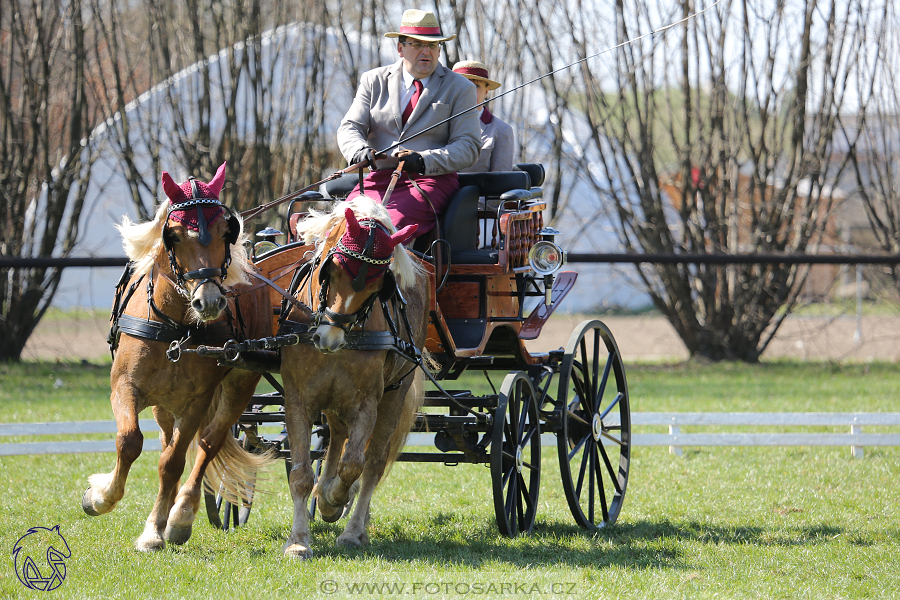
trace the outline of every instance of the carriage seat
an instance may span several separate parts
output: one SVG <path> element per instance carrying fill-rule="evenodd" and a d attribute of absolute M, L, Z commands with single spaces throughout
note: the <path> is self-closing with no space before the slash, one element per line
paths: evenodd
<path fill-rule="evenodd" d="M 451 249 L 450 257 L 453 264 L 496 264 L 499 259 L 498 249 L 484 248 L 477 248 L 477 240 L 480 223 L 479 214 L 479 199 L 484 197 L 486 208 L 495 210 L 502 199 L 515 199 L 531 196 L 532 187 L 542 185 L 544 178 L 543 165 L 530 163 L 514 165 L 514 171 L 507 171 L 476 173 L 459 173 L 460 189 L 451 199 L 445 212 L 442 224 L 444 238 L 448 241 Z"/>
<path fill-rule="evenodd" d="M 449 201 L 441 221 L 442 236 L 450 246 L 450 258 L 453 264 L 496 264 L 499 259 L 498 249 L 476 248 L 479 226 L 479 199 L 484 198 L 487 206 L 496 205 L 504 194 L 513 191 L 521 191 L 524 196 L 535 186 L 543 184 L 545 172 L 542 165 L 534 163 L 515 164 L 513 171 L 506 171 L 459 174 L 460 188 Z M 327 196 L 334 199 L 345 198 L 358 183 L 359 179 L 356 174 L 327 181 L 323 187 Z M 416 248 L 423 251 L 428 248 Z"/>

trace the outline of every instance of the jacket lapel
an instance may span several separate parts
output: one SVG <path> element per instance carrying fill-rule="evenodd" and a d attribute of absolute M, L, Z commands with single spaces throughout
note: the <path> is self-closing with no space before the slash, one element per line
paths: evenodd
<path fill-rule="evenodd" d="M 395 63 L 389 74 L 388 82 L 391 108 L 397 128 L 402 131 L 403 127 L 402 122 L 402 115 L 403 107 L 400 106 L 400 100 L 403 93 L 402 86 L 403 82 L 402 69 L 403 69 L 402 60 Z"/>

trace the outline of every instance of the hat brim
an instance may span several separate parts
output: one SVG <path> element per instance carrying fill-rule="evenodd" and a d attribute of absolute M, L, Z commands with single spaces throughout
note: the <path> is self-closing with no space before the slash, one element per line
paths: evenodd
<path fill-rule="evenodd" d="M 487 90 L 492 91 L 500 88 L 502 84 L 484 77 L 480 77 L 480 76 L 462 73 L 456 73 L 472 81 L 476 81 L 483 82 L 487 84 Z"/>
<path fill-rule="evenodd" d="M 456 34 L 451 35 L 446 37 L 414 34 L 393 32 L 389 32 L 384 34 L 385 37 L 394 38 L 398 38 L 402 36 L 407 38 L 411 38 L 425 42 L 443 42 L 452 40 L 456 38 Z"/>

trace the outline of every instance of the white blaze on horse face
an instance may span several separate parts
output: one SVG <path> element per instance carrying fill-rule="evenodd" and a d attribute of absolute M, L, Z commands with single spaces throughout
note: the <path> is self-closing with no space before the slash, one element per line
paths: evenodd
<path fill-rule="evenodd" d="M 180 224 L 170 226 L 176 240 L 176 258 L 183 274 L 205 268 L 219 269 L 225 263 L 225 246 L 224 239 L 227 228 L 226 219 L 217 219 L 209 228 L 212 240 L 208 246 L 200 245 L 198 232 L 187 228 Z M 190 296 L 190 309 L 197 321 L 207 322 L 219 319 L 227 305 L 227 300 L 219 286 L 222 278 L 217 276 L 204 283 L 205 277 L 186 281 L 184 284 Z"/>

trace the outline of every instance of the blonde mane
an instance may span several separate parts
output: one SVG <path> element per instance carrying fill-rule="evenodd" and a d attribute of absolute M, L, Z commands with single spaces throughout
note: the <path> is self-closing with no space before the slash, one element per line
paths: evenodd
<path fill-rule="evenodd" d="M 393 234 L 398 230 L 393 225 L 387 211 L 380 203 L 366 196 L 359 196 L 347 202 L 336 202 L 332 212 L 322 212 L 311 209 L 310 214 L 307 218 L 297 223 L 297 232 L 303 239 L 306 244 L 315 244 L 320 250 L 322 244 L 326 239 L 329 231 L 345 220 L 344 212 L 345 208 L 351 208 L 358 219 L 371 218 L 378 220 Z M 403 245 L 397 245 L 393 251 L 393 258 L 390 268 L 394 274 L 401 288 L 408 289 L 415 288 L 417 277 L 425 271 L 411 258 Z"/>
<path fill-rule="evenodd" d="M 167 219 L 168 200 L 164 200 L 157 208 L 154 220 L 140 223 L 133 223 L 126 214 L 123 218 L 121 224 L 115 226 L 122 236 L 124 249 L 127 256 L 135 265 L 135 273 L 141 275 L 149 274 L 155 263 L 168 264 L 163 243 L 163 232 Z M 243 230 L 243 223 L 239 215 L 227 216 L 238 220 L 240 231 L 237 242 L 230 247 L 231 263 L 228 269 L 228 276 L 222 285 L 230 287 L 251 282 L 248 273 L 253 267 L 247 255 L 244 244 L 248 239 Z"/>

